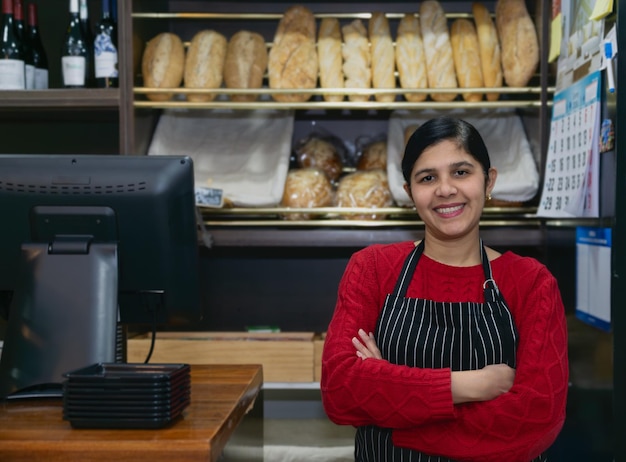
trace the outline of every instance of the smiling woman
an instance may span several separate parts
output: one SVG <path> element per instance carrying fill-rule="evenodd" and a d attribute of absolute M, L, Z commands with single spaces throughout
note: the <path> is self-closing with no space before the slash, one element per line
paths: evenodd
<path fill-rule="evenodd" d="M 422 124 L 408 140 L 402 164 L 404 187 L 425 225 L 425 238 L 420 242 L 402 242 L 385 245 L 373 245 L 352 255 L 339 286 L 336 308 L 328 330 L 323 356 L 321 385 L 323 404 L 332 422 L 356 427 L 355 452 L 356 461 L 445 461 L 464 460 L 529 462 L 542 460 L 563 426 L 568 383 L 567 338 L 564 309 L 556 279 L 541 262 L 509 252 L 501 253 L 482 245 L 478 220 L 497 177 L 482 138 L 474 127 L 461 119 L 440 117 Z"/>

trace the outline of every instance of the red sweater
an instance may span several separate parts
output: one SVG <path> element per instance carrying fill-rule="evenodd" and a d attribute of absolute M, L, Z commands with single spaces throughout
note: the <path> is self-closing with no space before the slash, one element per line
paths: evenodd
<path fill-rule="evenodd" d="M 493 276 L 514 317 L 519 333 L 516 376 L 512 390 L 491 401 L 453 405 L 450 369 L 426 369 L 395 365 L 383 360 L 370 359 L 363 361 L 356 356 L 351 340 L 360 328 L 373 332 L 386 295 L 392 292 L 405 258 L 415 246 L 411 241 L 388 245 L 374 245 L 355 253 L 349 262 L 340 283 L 336 308 L 328 330 L 323 353 L 321 387 L 323 404 L 330 419 L 335 423 L 355 426 L 374 425 L 393 429 L 394 444 L 434 455 L 440 455 L 460 461 L 527 462 L 542 453 L 554 442 L 564 423 L 568 381 L 567 336 L 564 309 L 557 282 L 545 266 L 533 259 L 507 252 L 491 262 Z M 422 255 L 406 297 L 447 302 L 471 301 L 484 302 L 483 289 L 484 275 L 482 266 L 450 267 Z"/>

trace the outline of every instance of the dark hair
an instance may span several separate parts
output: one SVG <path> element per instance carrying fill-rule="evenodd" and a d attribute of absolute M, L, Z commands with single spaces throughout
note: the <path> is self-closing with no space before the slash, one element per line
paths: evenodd
<path fill-rule="evenodd" d="M 455 142 L 457 146 L 472 156 L 481 164 L 486 176 L 491 165 L 488 151 L 481 136 L 474 126 L 463 120 L 447 116 L 441 116 L 429 120 L 423 124 L 412 134 L 407 143 L 402 161 L 402 172 L 405 180 L 409 185 L 412 170 L 416 161 L 427 148 L 445 140 Z"/>

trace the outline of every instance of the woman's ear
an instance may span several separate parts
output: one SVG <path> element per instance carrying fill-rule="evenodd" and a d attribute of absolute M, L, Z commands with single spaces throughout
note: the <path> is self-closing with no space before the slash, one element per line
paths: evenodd
<path fill-rule="evenodd" d="M 497 176 L 497 172 L 496 168 L 492 167 L 488 170 L 487 174 L 486 195 L 486 196 L 490 196 L 491 193 L 495 186 Z"/>
<path fill-rule="evenodd" d="M 413 200 L 411 190 L 408 184 L 409 183 L 404 183 L 403 187 L 405 191 L 411 200 L 412 202 Z"/>

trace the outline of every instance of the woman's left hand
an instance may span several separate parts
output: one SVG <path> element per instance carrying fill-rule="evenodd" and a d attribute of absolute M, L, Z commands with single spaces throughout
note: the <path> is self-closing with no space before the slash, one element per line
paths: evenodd
<path fill-rule="evenodd" d="M 364 360 L 369 358 L 382 359 L 382 355 L 375 342 L 373 333 L 367 334 L 363 329 L 359 329 L 358 333 L 358 337 L 352 337 L 352 343 L 356 349 L 356 355 Z"/>

